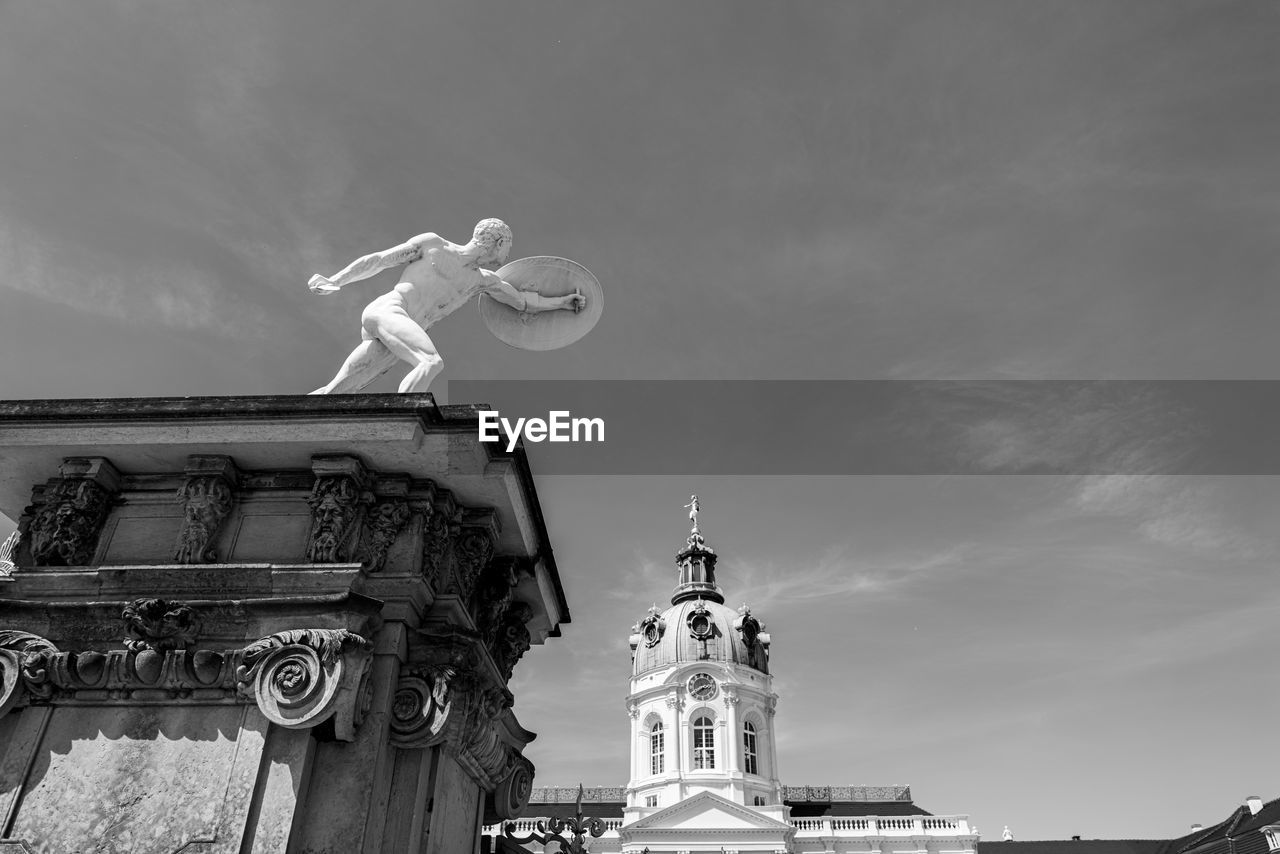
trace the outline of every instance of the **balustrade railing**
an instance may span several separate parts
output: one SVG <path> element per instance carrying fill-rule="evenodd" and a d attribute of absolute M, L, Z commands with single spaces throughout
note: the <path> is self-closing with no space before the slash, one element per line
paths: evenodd
<path fill-rule="evenodd" d="M 901 816 L 883 817 L 877 816 L 857 817 L 823 816 L 817 817 L 794 818 L 790 822 L 800 833 L 826 835 L 855 833 L 863 835 L 897 835 L 906 833 L 927 834 L 966 834 L 970 832 L 966 816 Z M 528 834 L 537 831 L 539 822 L 547 823 L 548 817 L 529 816 L 501 824 L 487 825 L 483 828 L 486 834 L 501 835 L 505 825 L 509 825 L 515 834 Z M 621 818 L 599 819 L 606 833 L 616 833 L 624 824 Z"/>
<path fill-rule="evenodd" d="M 877 816 L 855 817 L 825 816 L 810 818 L 793 818 L 790 823 L 802 834 L 820 834 L 825 835 L 855 833 L 862 835 L 941 834 L 968 834 L 967 816 L 937 817 L 908 816 L 896 817 L 883 817 Z"/>

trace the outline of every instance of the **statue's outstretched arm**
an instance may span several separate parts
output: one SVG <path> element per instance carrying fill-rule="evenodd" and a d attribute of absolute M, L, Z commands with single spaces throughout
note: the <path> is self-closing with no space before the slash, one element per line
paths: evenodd
<path fill-rule="evenodd" d="M 485 292 L 496 300 L 517 310 L 535 313 L 559 309 L 579 310 L 586 305 L 586 297 L 577 293 L 559 297 L 545 297 L 532 291 L 521 291 L 492 272 L 481 269 L 481 273 L 486 284 Z"/>
<path fill-rule="evenodd" d="M 404 243 L 381 252 L 370 254 L 357 259 L 329 278 L 314 274 L 307 284 L 314 293 L 331 293 L 352 282 L 368 278 L 385 269 L 398 266 L 417 260 L 422 257 L 422 245 L 427 235 L 421 235 Z"/>

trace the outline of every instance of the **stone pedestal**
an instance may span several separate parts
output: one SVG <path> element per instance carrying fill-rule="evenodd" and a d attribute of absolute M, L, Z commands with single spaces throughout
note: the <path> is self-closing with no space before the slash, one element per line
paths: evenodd
<path fill-rule="evenodd" d="M 482 824 L 516 816 L 527 802 L 534 770 L 521 751 L 534 736 L 517 723 L 507 682 L 526 649 L 554 635 L 569 615 L 525 457 L 479 441 L 474 407 L 437 407 L 429 395 L 0 402 L 0 512 L 20 520 L 14 570 L 0 580 L 0 852 L 309 852 L 473 852 Z"/>

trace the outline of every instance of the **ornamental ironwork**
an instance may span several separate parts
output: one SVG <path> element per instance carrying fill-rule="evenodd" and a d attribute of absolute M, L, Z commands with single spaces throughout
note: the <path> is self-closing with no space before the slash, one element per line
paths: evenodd
<path fill-rule="evenodd" d="M 582 810 L 583 788 L 580 784 L 576 802 L 576 817 L 565 818 L 551 817 L 545 820 L 536 820 L 534 832 L 524 836 L 516 836 L 515 825 L 509 822 L 504 825 L 503 838 L 519 845 L 532 842 L 545 846 L 552 842 L 558 843 L 560 851 L 566 854 L 587 854 L 587 835 L 598 838 L 605 833 L 605 824 L 599 817 L 584 817 Z"/>

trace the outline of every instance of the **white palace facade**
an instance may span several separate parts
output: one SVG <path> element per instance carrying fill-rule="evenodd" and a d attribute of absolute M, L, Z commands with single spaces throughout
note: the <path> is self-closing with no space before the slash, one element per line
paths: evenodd
<path fill-rule="evenodd" d="M 599 818 L 606 832 L 588 841 L 592 854 L 690 854 L 694 852 L 868 854 L 974 854 L 978 838 L 965 815 L 933 815 L 914 805 L 907 786 L 784 786 L 780 779 L 774 724 L 776 701 L 769 664 L 771 637 L 746 605 L 736 610 L 726 606 L 715 576 L 717 556 L 699 531 L 696 496 L 692 505 L 693 530 L 677 556 L 678 580 L 667 610 L 652 608 L 631 631 L 633 665 L 626 705 L 630 718 L 630 778 L 625 787 L 534 788 L 524 817 L 512 823 L 511 836 L 527 836 L 550 816 Z M 486 845 L 496 850 L 512 850 L 501 825 L 485 827 Z"/>

